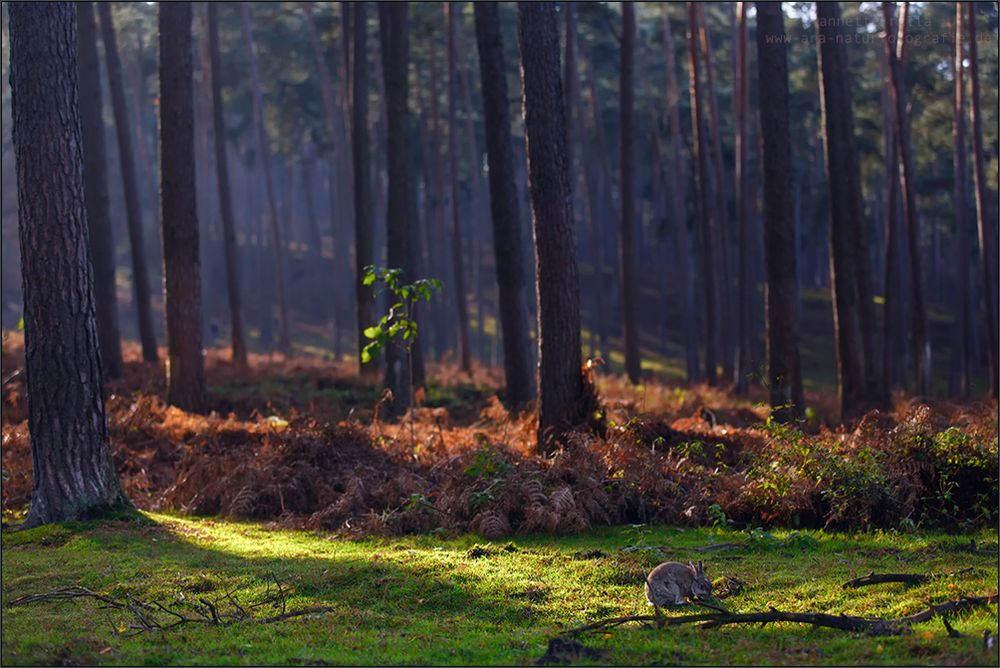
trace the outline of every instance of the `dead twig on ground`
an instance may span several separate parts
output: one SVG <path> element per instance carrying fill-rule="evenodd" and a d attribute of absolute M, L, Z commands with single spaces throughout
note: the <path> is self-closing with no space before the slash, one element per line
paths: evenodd
<path fill-rule="evenodd" d="M 855 588 L 872 585 L 886 583 L 902 583 L 914 585 L 920 584 L 936 578 L 952 577 L 975 570 L 975 567 L 968 567 L 951 573 L 943 574 L 892 573 L 885 573 L 881 574 L 873 572 L 866 576 L 853 579 L 843 584 L 843 588 Z"/>
<path fill-rule="evenodd" d="M 608 629 L 628 623 L 652 622 L 658 627 L 697 624 L 703 629 L 715 628 L 723 625 L 784 622 L 806 624 L 853 632 L 863 632 L 869 635 L 901 635 L 909 633 L 911 625 L 929 620 L 936 616 L 944 617 L 953 613 L 997 603 L 998 594 L 978 597 L 968 597 L 931 606 L 913 615 L 894 619 L 868 618 L 841 614 L 788 612 L 771 608 L 768 612 L 738 613 L 719 612 L 672 616 L 638 615 L 615 617 L 597 621 L 566 631 L 563 636 L 575 636 L 591 631 Z"/>

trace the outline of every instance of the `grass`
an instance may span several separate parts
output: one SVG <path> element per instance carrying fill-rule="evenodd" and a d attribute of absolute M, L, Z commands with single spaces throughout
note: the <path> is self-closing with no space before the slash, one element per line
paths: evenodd
<path fill-rule="evenodd" d="M 959 537 L 931 534 L 760 533 L 641 526 L 606 528 L 571 537 L 525 536 L 474 551 L 478 537 L 431 535 L 351 541 L 318 534 L 234 522 L 152 515 L 3 533 L 2 596 L 5 605 L 18 596 L 78 584 L 111 596 L 174 602 L 182 595 L 214 599 L 238 585 L 248 598 L 262 591 L 271 573 L 292 589 L 289 610 L 308 605 L 335 605 L 335 612 L 265 625 L 243 622 L 227 628 L 193 626 L 126 637 L 113 629 L 122 619 L 107 615 L 88 599 L 3 608 L 2 664 L 60 664 L 528 664 L 543 654 L 549 637 L 570 626 L 608 616 L 649 612 L 642 597 L 642 575 L 663 557 L 654 550 L 621 551 L 626 546 L 670 545 L 679 559 L 699 558 L 690 548 L 723 541 L 746 541 L 748 547 L 702 555 L 709 575 L 719 584 L 729 575 L 746 582 L 744 591 L 725 600 L 733 611 L 780 609 L 895 617 L 912 613 L 934 602 L 997 591 L 996 532 Z M 705 630 L 683 627 L 662 630 L 628 627 L 584 638 L 587 645 L 606 651 L 604 662 L 623 664 L 997 664 L 997 652 L 982 649 L 982 629 L 997 629 L 997 611 L 994 607 L 967 613 L 952 622 L 966 637 L 950 639 L 939 619 L 915 626 L 912 636 L 875 638 L 790 625 Z M 840 584 L 871 571 L 952 572 L 970 566 L 977 570 L 910 588 L 892 584 L 847 591 Z M 992 555 L 961 551 L 970 539 L 993 546 Z"/>

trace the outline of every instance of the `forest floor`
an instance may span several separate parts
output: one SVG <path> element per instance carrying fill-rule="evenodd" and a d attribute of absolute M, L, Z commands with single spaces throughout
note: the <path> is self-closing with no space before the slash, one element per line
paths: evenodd
<path fill-rule="evenodd" d="M 152 514 L 144 517 L 45 527 L 4 535 L 2 660 L 4 665 L 140 665 L 531 664 L 544 655 L 549 640 L 577 625 L 617 615 L 650 614 L 642 593 L 644 573 L 663 559 L 702 559 L 724 605 L 733 612 L 780 610 L 883 617 L 914 614 L 929 603 L 997 592 L 997 535 L 993 530 L 962 535 L 775 531 L 766 541 L 742 531 L 635 526 L 597 528 L 576 536 L 525 535 L 490 544 L 474 536 L 429 534 L 344 540 L 322 533 L 270 528 L 257 524 Z M 637 665 L 690 664 L 997 665 L 997 649 L 984 649 L 983 630 L 998 630 L 997 608 L 994 604 L 948 618 L 961 637 L 950 637 L 940 618 L 914 625 L 908 635 L 878 637 L 787 623 L 719 628 L 624 626 L 579 636 L 580 643 L 597 654 L 562 655 L 568 662 Z M 170 629 L 133 633 L 134 615 L 124 610 L 104 610 L 91 599 L 49 600 L 10 607 L 15 598 L 77 585 L 113 599 L 156 603 L 192 616 L 199 600 L 214 602 L 222 619 L 274 592 L 278 581 L 282 586 L 282 600 L 250 612 L 254 618 L 226 625 L 192 622 Z M 888 584 L 845 590 L 843 582 L 871 571 L 940 574 L 944 576 L 916 586 Z M 267 624 L 258 620 L 282 610 L 291 612 L 322 605 L 327 611 Z M 704 553 L 696 549 L 730 542 L 737 547 Z M 166 625 L 174 618 L 154 610 L 145 614 Z"/>
<path fill-rule="evenodd" d="M 729 610 L 815 612 L 896 618 L 937 603 L 997 593 L 998 440 L 995 404 L 896 396 L 893 408 L 840 424 L 831 393 L 807 392 L 808 419 L 796 428 L 770 423 L 761 387 L 740 398 L 713 387 L 651 381 L 635 387 L 600 367 L 587 372 L 601 397 L 605 424 L 573 433 L 549 457 L 535 454 L 533 417 L 503 408 L 500 370 L 480 367 L 465 375 L 450 365 L 430 365 L 413 423 L 380 419 L 378 379 L 360 380 L 353 365 L 312 356 L 252 356 L 250 370 L 235 370 L 224 350 L 209 349 L 206 362 L 212 412 L 202 417 L 165 406 L 162 372 L 139 361 L 138 346 L 127 343 L 125 377 L 107 384 L 107 406 L 112 449 L 123 487 L 145 516 L 15 531 L 30 499 L 31 465 L 20 334 L 5 332 L 3 347 L 3 663 L 529 663 L 543 656 L 547 641 L 578 624 L 623 614 L 649 614 L 642 595 L 643 574 L 662 559 L 703 559 Z M 579 638 L 598 653 L 560 658 L 601 663 L 820 663 L 825 664 L 996 663 L 996 653 L 983 653 L 982 631 L 997 628 L 997 607 L 993 604 L 948 618 L 963 637 L 951 638 L 940 619 L 914 625 L 911 635 L 876 638 L 785 623 L 712 629 L 626 625 Z M 201 599 L 212 603 L 223 621 L 328 606 L 325 612 L 264 625 L 248 619 L 220 626 L 197 622 L 127 637 L 137 600 L 192 615 L 210 614 Z M 100 612 L 98 602 L 84 597 L 7 607 L 19 597 L 77 585 L 132 607 Z M 911 588 L 894 583 L 844 591 L 843 581 L 872 571 L 946 575 Z M 175 618 L 158 608 L 144 624 L 164 624 Z M 732 542 L 731 550 L 694 549 Z"/>

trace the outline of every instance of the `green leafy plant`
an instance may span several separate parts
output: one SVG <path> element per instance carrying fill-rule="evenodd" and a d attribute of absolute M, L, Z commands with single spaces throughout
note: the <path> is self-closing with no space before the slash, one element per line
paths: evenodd
<path fill-rule="evenodd" d="M 363 285 L 368 286 L 379 284 L 375 289 L 375 296 L 387 291 L 395 298 L 387 313 L 380 318 L 377 324 L 367 327 L 362 334 L 371 341 L 361 350 L 361 363 L 370 363 L 375 360 L 383 349 L 394 343 L 401 346 L 406 352 L 408 362 L 411 448 L 414 444 L 413 408 L 414 404 L 413 363 L 412 347 L 418 336 L 418 325 L 414 318 L 414 308 L 421 299 L 429 302 L 434 291 L 442 291 L 442 282 L 435 278 L 419 279 L 411 283 L 403 283 L 403 270 L 368 265 L 364 269 Z"/>

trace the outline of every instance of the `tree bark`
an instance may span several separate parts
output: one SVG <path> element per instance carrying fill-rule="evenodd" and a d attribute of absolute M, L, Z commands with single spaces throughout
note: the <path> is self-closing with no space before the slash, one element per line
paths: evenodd
<path fill-rule="evenodd" d="M 683 142 L 680 118 L 680 110 L 673 37 L 668 16 L 664 11 L 662 20 L 663 26 L 664 53 L 666 64 L 666 102 L 670 133 L 670 154 L 666 164 L 675 238 L 675 260 L 680 283 L 682 328 L 685 344 L 685 367 L 687 380 L 692 381 L 699 377 L 698 360 L 697 321 L 694 300 L 693 271 L 686 208 L 686 179 L 683 164 L 682 148 Z"/>
<path fill-rule="evenodd" d="M 714 334 L 718 342 L 721 359 L 723 379 L 732 379 L 736 347 L 732 336 L 733 330 L 729 323 L 734 321 L 731 304 L 731 283 L 729 267 L 730 239 L 728 232 L 729 219 L 723 175 L 721 138 L 719 127 L 717 95 L 711 59 L 712 50 L 704 3 L 696 3 L 699 39 L 707 85 L 701 96 L 708 101 L 713 190 L 708 204 L 714 208 L 713 239 L 720 280 L 717 284 L 719 326 Z"/>
<path fill-rule="evenodd" d="M 360 363 L 360 350 L 368 343 L 363 334 L 364 328 L 374 323 L 373 311 L 374 295 L 371 289 L 363 284 L 364 268 L 374 262 L 373 252 L 368 121 L 368 68 L 367 45 L 367 3 L 356 2 L 353 9 L 354 28 L 353 33 L 353 46 L 352 143 L 354 181 L 356 270 L 355 283 L 358 327 L 357 340 L 360 371 L 362 375 L 372 375 L 378 370 L 374 362 L 366 365 Z"/>
<path fill-rule="evenodd" d="M 469 342 L 468 307 L 464 273 L 461 216 L 459 204 L 458 148 L 457 91 L 456 53 L 455 36 L 457 25 L 454 16 L 455 3 L 448 2 L 444 5 L 447 27 L 448 69 L 448 149 L 451 192 L 452 231 L 452 256 L 456 298 L 455 302 L 458 332 L 460 369 L 467 373 L 471 368 L 471 356 Z"/>
<path fill-rule="evenodd" d="M 102 389 L 102 372 L 95 309 L 93 274 L 88 255 L 88 237 L 83 176 L 84 161 L 79 110 L 76 9 L 72 3 L 16 3 L 8 3 L 12 131 L 17 179 L 19 230 L 24 308 L 26 375 L 32 459 L 32 499 L 26 526 L 77 519 L 102 508 L 129 505 L 118 482 L 109 447 Z"/>
<path fill-rule="evenodd" d="M 115 122 L 126 209 L 126 215 L 132 262 L 132 278 L 143 360 L 147 362 L 159 362 L 150 302 L 151 296 L 146 259 L 141 205 L 135 169 L 132 139 L 122 76 L 122 68 L 118 52 L 110 3 L 98 2 L 97 7 L 101 24 L 109 85 Z"/>
<path fill-rule="evenodd" d="M 758 75 L 760 100 L 767 101 L 759 106 L 763 150 L 765 263 L 767 280 L 766 300 L 768 370 L 772 416 L 777 421 L 789 421 L 802 417 L 804 405 L 798 344 L 797 283 L 794 223 L 788 193 L 792 192 L 790 148 L 788 73 L 782 3 L 757 2 Z"/>
<path fill-rule="evenodd" d="M 256 131 L 257 151 L 264 177 L 268 209 L 268 220 L 271 236 L 275 273 L 275 284 L 279 309 L 279 346 L 282 352 L 289 356 L 292 352 L 289 329 L 284 266 L 284 249 L 275 200 L 270 155 L 270 141 L 265 124 L 263 99 L 261 82 L 253 38 L 253 27 L 248 3 L 242 1 L 241 6 L 242 25 L 250 70 Z"/>
<path fill-rule="evenodd" d="M 953 131 L 954 150 L 953 161 L 954 183 L 953 204 L 955 220 L 955 265 L 956 276 L 955 289 L 956 295 L 954 317 L 955 326 L 952 353 L 953 382 L 951 392 L 967 398 L 970 392 L 970 376 L 969 353 L 971 346 L 971 291 L 969 270 L 970 254 L 967 226 L 967 172 L 965 126 L 964 50 L 963 46 L 964 32 L 964 9 L 961 3 L 957 3 L 955 15 L 955 46 L 952 63 L 954 80 Z"/>
<path fill-rule="evenodd" d="M 716 304 L 714 220 L 716 208 L 712 205 L 711 174 L 710 158 L 708 154 L 703 117 L 704 104 L 700 71 L 700 60 L 697 42 L 698 28 L 697 10 L 694 3 L 689 3 L 689 48 L 691 103 L 694 160 L 696 164 L 698 209 L 699 213 L 702 245 L 702 270 L 704 285 L 705 325 L 705 377 L 709 385 L 717 383 L 716 348 L 717 335 L 716 328 Z"/>
<path fill-rule="evenodd" d="M 991 196 L 988 190 L 984 156 L 978 60 L 978 47 L 976 39 L 975 14 L 975 4 L 967 1 L 969 50 L 971 89 L 971 105 L 974 178 L 978 236 L 983 277 L 983 286 L 985 302 L 987 343 L 990 369 L 990 393 L 993 400 L 998 398 L 998 336 L 997 332 L 996 271 L 994 267 L 993 246 L 995 235 L 991 233 L 993 217 L 990 208 Z"/>
<path fill-rule="evenodd" d="M 84 182 L 90 243 L 89 248 L 94 277 L 94 291 L 98 332 L 104 379 L 120 378 L 122 372 L 122 358 L 118 317 L 115 271 L 115 252 L 109 207 L 100 68 L 97 46 L 97 27 L 91 2 L 78 2 L 76 6 L 79 49 L 79 80 L 80 112 L 85 164 Z"/>
<path fill-rule="evenodd" d="M 221 75 L 217 13 L 217 4 L 209 3 L 207 7 L 208 15 L 208 37 L 210 53 L 212 104 L 217 181 L 222 228 L 228 303 L 230 314 L 231 344 L 233 364 L 240 369 L 247 366 L 247 352 L 244 331 L 239 259 L 236 241 L 236 231 L 230 190 L 225 123 L 221 87 Z"/>
<path fill-rule="evenodd" d="M 383 73 L 387 114 L 387 160 L 389 181 L 387 204 L 387 256 L 389 267 L 404 268 L 405 280 L 411 281 L 416 278 L 409 269 L 410 254 L 407 221 L 410 212 L 408 202 L 409 173 L 408 126 L 408 76 L 409 53 L 408 30 L 408 7 L 406 2 L 379 2 Z M 409 405 L 410 371 L 404 349 L 395 344 L 390 344 L 387 349 L 385 385 L 394 395 L 389 407 L 393 414 L 402 414 Z"/>
<path fill-rule="evenodd" d="M 734 391 L 738 394 L 745 394 L 752 369 L 750 362 L 751 351 L 750 336 L 751 304 L 753 283 L 750 274 L 751 233 L 750 228 L 750 200 L 753 196 L 749 188 L 748 168 L 749 80 L 747 40 L 747 2 L 738 2 L 736 36 L 737 48 L 734 78 L 736 82 L 735 147 L 735 210 L 738 217 L 739 233 L 738 270 L 737 353 L 734 371 Z"/>
<path fill-rule="evenodd" d="M 197 220 L 194 154 L 194 119 L 192 73 L 192 5 L 188 1 L 159 4 L 160 156 L 161 227 L 164 262 L 164 295 L 167 347 L 167 403 L 192 412 L 203 412 L 206 407 L 201 324 L 201 297 L 198 224 Z"/>
<path fill-rule="evenodd" d="M 892 117 L 898 149 L 900 181 L 902 192 L 903 217 L 906 223 L 909 249 L 913 303 L 913 335 L 917 393 L 926 394 L 930 388 L 931 349 L 927 331 L 927 320 L 919 242 L 919 225 L 910 145 L 908 133 L 904 131 L 904 120 L 906 113 L 906 104 L 902 78 L 902 59 L 897 57 L 891 40 L 885 39 L 885 47 L 888 58 L 888 67 L 891 83 L 890 90 Z M 883 2 L 882 7 L 887 33 L 892 35 L 894 2 Z M 900 34 L 904 35 L 909 3 L 905 3 L 900 21 Z"/>
<path fill-rule="evenodd" d="M 579 294 L 568 158 L 564 103 L 559 58 L 559 38 L 554 2 L 519 2 L 518 7 L 518 29 L 522 66 L 522 93 L 536 259 L 536 287 L 538 303 L 538 371 L 539 405 L 538 445 L 542 450 L 558 430 L 581 420 L 583 389 L 581 373 Z"/>
<path fill-rule="evenodd" d="M 641 361 L 637 315 L 637 298 L 636 275 L 639 269 L 635 252 L 636 205 L 635 198 L 635 161 L 633 115 L 634 99 L 634 69 L 636 32 L 635 7 L 631 2 L 621 2 L 623 23 L 622 32 L 620 77 L 620 162 L 621 184 L 620 257 L 622 278 L 625 361 L 626 374 L 633 384 L 640 383 Z"/>
<path fill-rule="evenodd" d="M 493 237 L 506 389 L 507 404 L 512 407 L 525 404 L 535 397 L 535 386 L 531 363 L 528 308 L 527 304 L 525 255 L 520 228 L 520 216 L 514 172 L 514 160 L 505 65 L 497 2 L 476 2 L 474 6 L 485 121 Z"/>
<path fill-rule="evenodd" d="M 838 390 L 842 416 L 847 416 L 864 409 L 869 400 L 878 400 L 878 394 L 869 382 L 868 368 L 875 365 L 865 342 L 868 337 L 862 317 L 864 294 L 861 288 L 861 275 L 866 272 L 867 250 L 862 243 L 859 254 L 858 238 L 864 213 L 861 197 L 860 176 L 855 144 L 848 63 L 840 8 L 837 2 L 817 2 L 817 31 L 823 131 L 830 212 L 830 266 L 834 323 L 836 337 Z"/>

